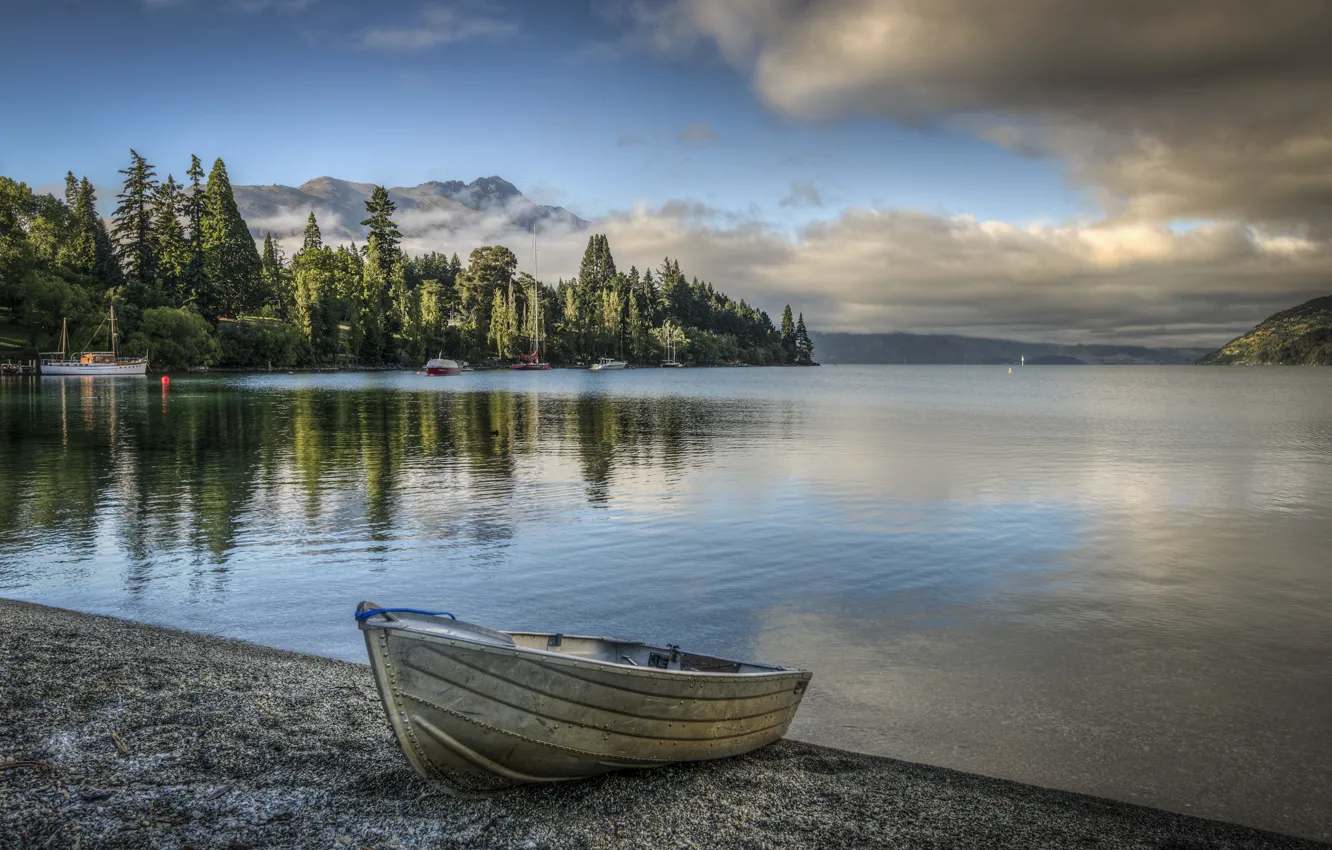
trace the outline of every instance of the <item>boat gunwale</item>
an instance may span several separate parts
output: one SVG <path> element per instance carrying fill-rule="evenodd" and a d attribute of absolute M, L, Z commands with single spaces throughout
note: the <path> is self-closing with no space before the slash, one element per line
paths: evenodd
<path fill-rule="evenodd" d="M 372 623 L 367 621 L 359 624 L 361 630 L 404 631 L 420 639 L 516 657 L 536 656 L 555 665 L 594 670 L 605 670 L 637 677 L 661 680 L 751 681 L 765 679 L 794 678 L 812 678 L 812 673 L 803 669 L 751 663 L 732 659 L 719 659 L 745 666 L 768 668 L 754 673 L 734 673 L 715 671 L 690 671 L 662 669 L 608 661 L 525 647 L 500 645 L 455 634 L 447 635 L 412 627 L 406 620 L 394 622 Z M 664 649 L 641 641 L 598 636 L 574 635 L 559 633 L 563 638 L 595 640 Z M 506 634 L 529 636 L 553 636 L 558 633 L 522 632 L 506 632 Z"/>

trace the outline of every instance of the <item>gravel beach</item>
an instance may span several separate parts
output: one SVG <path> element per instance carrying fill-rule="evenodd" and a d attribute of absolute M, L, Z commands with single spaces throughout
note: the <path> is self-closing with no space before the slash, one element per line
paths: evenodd
<path fill-rule="evenodd" d="M 787 741 L 738 759 L 607 776 L 580 782 L 520 789 L 476 802 L 443 796 L 413 775 L 391 738 L 368 667 L 243 643 L 0 599 L 0 764 L 0 821 L 0 848 L 595 848 L 606 847 L 699 848 L 834 847 L 956 848 L 1325 848 L 1329 845 L 1064 792 Z"/>

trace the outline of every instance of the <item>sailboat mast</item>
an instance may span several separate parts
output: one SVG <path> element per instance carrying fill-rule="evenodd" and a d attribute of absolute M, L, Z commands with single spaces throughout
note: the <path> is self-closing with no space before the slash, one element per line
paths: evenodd
<path fill-rule="evenodd" d="M 114 304 L 110 309 L 110 336 L 111 348 L 113 359 L 117 358 L 117 348 L 115 322 Z"/>
<path fill-rule="evenodd" d="M 537 356 L 537 363 L 539 361 L 541 318 L 539 303 L 539 290 L 538 267 L 536 237 L 536 226 L 534 221 L 532 229 L 533 272 L 534 288 L 534 329 L 535 347 L 534 352 Z"/>
<path fill-rule="evenodd" d="M 67 318 L 62 318 L 61 349 L 61 360 L 67 360 L 68 358 L 67 350 L 68 346 L 67 325 Z"/>

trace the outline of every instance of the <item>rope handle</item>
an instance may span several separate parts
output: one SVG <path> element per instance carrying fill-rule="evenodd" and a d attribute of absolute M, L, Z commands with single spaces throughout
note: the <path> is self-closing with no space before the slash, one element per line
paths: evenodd
<path fill-rule="evenodd" d="M 431 616 L 446 616 L 456 621 L 456 616 L 451 613 L 443 611 L 430 611 L 412 608 L 386 608 L 380 607 L 355 612 L 355 620 L 359 623 L 377 615 L 392 613 L 408 613 Z"/>

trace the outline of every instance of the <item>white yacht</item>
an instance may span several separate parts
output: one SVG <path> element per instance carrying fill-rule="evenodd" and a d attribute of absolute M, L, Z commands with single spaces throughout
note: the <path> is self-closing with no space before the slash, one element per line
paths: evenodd
<path fill-rule="evenodd" d="M 626 368 L 628 364 L 624 361 L 618 360 L 611 358 L 600 358 L 598 362 L 592 365 L 590 369 L 595 371 L 612 370 L 621 370 Z"/>
<path fill-rule="evenodd" d="M 147 357 L 135 358 L 123 358 L 119 356 L 114 307 L 110 310 L 110 351 L 96 352 L 84 352 L 73 358 L 69 353 L 67 322 L 62 320 L 61 351 L 41 353 L 40 373 L 49 376 L 142 376 L 146 374 L 148 363 Z"/>

